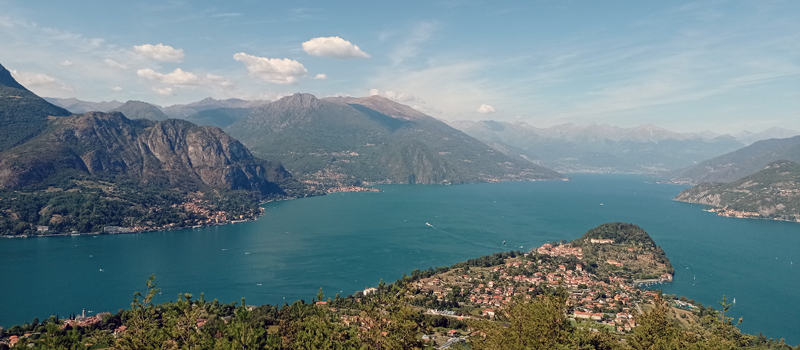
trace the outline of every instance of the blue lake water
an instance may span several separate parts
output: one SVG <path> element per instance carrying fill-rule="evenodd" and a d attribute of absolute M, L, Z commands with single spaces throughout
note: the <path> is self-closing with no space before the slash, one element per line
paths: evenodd
<path fill-rule="evenodd" d="M 83 310 L 98 312 L 128 308 L 134 291 L 143 289 L 148 275 L 155 274 L 163 293 L 156 302 L 175 300 L 178 292 L 188 292 L 229 303 L 246 297 L 248 304 L 277 304 L 298 299 L 310 300 L 321 286 L 328 297 L 340 292 L 345 295 L 375 284 L 382 278 L 389 282 L 414 269 L 442 266 L 495 252 L 521 248 L 527 250 L 553 240 L 571 240 L 602 223 L 616 221 L 632 222 L 644 228 L 666 252 L 676 270 L 675 282 L 663 285 L 664 293 L 683 295 L 714 307 L 724 294 L 737 300 L 731 315 L 744 318 L 742 330 L 775 338 L 785 337 L 788 343 L 800 344 L 800 329 L 795 316 L 800 314 L 800 302 L 796 301 L 800 285 L 800 224 L 796 223 L 718 217 L 702 210 L 702 206 L 671 201 L 685 186 L 657 184 L 644 177 L 632 175 L 595 175 L 575 174 L 569 182 L 517 182 L 452 186 L 396 185 L 379 186 L 384 193 L 346 193 L 267 204 L 265 216 L 256 221 L 216 227 L 141 234 L 15 239 L 0 239 L 0 325 L 7 326 L 54 314 L 65 315 Z"/>

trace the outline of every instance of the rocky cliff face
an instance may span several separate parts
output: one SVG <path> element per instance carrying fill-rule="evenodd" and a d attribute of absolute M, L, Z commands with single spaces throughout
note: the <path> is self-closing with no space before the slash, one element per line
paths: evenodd
<path fill-rule="evenodd" d="M 266 194 L 282 192 L 276 183 L 292 177 L 279 163 L 267 162 L 256 158 L 239 142 L 215 127 L 201 127 L 182 120 L 169 120 L 157 122 L 142 120 L 131 120 L 119 113 L 92 112 L 54 120 L 49 128 L 37 137 L 18 147 L 0 153 L 0 188 L 17 188 L 41 182 L 52 176 L 71 172 L 78 175 L 100 177 L 114 176 L 127 178 L 146 183 L 161 182 L 200 188 L 205 187 L 234 190 L 239 189 L 251 190 Z"/>

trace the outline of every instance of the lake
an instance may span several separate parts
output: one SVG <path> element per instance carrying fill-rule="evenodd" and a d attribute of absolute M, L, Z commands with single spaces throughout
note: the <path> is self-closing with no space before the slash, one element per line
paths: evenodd
<path fill-rule="evenodd" d="M 298 299 L 311 300 L 321 286 L 326 296 L 345 295 L 377 284 L 381 278 L 390 283 L 412 270 L 446 265 L 500 251 L 527 250 L 555 240 L 573 240 L 599 224 L 621 220 L 642 226 L 665 251 L 676 270 L 674 283 L 661 285 L 665 293 L 683 295 L 716 308 L 723 295 L 737 300 L 730 315 L 745 318 L 740 329 L 799 344 L 800 332 L 795 315 L 800 315 L 800 304 L 796 298 L 800 289 L 800 223 L 718 217 L 702 210 L 703 206 L 671 201 L 685 186 L 658 184 L 645 177 L 633 175 L 572 174 L 572 181 L 495 183 L 450 186 L 410 185 L 380 185 L 381 193 L 346 193 L 265 204 L 266 214 L 257 221 L 195 229 L 137 234 L 13 239 L 0 239 L 0 325 L 7 326 L 57 314 L 63 317 L 86 309 L 89 314 L 129 307 L 134 290 L 144 290 L 147 277 L 153 273 L 162 292 L 155 302 L 173 301 L 181 291 L 226 303 L 237 302 L 244 296 L 249 304 L 280 304 Z"/>

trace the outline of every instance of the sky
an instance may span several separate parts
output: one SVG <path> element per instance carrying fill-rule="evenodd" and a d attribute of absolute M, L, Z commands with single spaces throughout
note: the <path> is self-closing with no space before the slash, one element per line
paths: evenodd
<path fill-rule="evenodd" d="M 444 120 L 494 120 L 529 123 L 540 128 L 566 123 L 600 123 L 629 127 L 649 123 L 680 132 L 714 131 L 720 133 L 757 132 L 774 126 L 800 130 L 800 1 L 504 1 L 443 0 L 390 2 L 374 1 L 113 1 L 36 1 L 0 0 L 0 62 L 24 85 L 42 97 L 74 97 L 86 101 L 139 100 L 165 106 L 208 98 L 275 99 L 300 91 L 321 97 L 381 95 Z"/>

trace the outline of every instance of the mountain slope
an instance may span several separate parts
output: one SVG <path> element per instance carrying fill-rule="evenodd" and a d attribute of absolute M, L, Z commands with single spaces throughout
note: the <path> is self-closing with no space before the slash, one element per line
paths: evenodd
<path fill-rule="evenodd" d="M 696 184 L 710 182 L 729 182 L 757 172 L 763 169 L 771 163 L 780 160 L 786 160 L 794 162 L 800 162 L 800 135 L 791 138 L 781 139 L 772 139 L 759 141 L 741 149 L 707 160 L 688 168 L 677 171 L 671 176 L 673 182 Z"/>
<path fill-rule="evenodd" d="M 248 116 L 225 129 L 239 139 L 258 155 L 279 160 L 294 174 L 316 182 L 335 184 L 380 183 L 404 183 L 443 184 L 487 181 L 559 179 L 563 176 L 549 169 L 508 157 L 431 117 L 405 106 L 377 96 L 358 99 L 321 100 L 309 94 L 295 94 L 256 109 Z"/>
<path fill-rule="evenodd" d="M 794 221 L 800 221 L 800 164 L 789 161 L 777 161 L 768 165 L 761 171 L 729 183 L 704 183 L 681 192 L 675 199 L 679 201 L 704 204 L 712 206 L 719 215 L 726 216 L 776 219 Z"/>
<path fill-rule="evenodd" d="M 711 139 L 705 139 L 699 135 L 677 133 L 651 125 L 644 125 L 633 128 L 623 128 L 614 126 L 593 124 L 579 125 L 569 123 L 548 128 L 537 128 L 525 123 L 509 123 L 493 121 L 465 122 L 452 122 L 453 126 L 510 156 L 523 157 L 563 172 L 612 172 L 657 173 L 680 168 L 737 149 L 744 145 L 729 136 L 723 136 Z"/>
<path fill-rule="evenodd" d="M 129 119 L 146 119 L 160 121 L 170 119 L 167 115 L 163 113 L 159 107 L 142 101 L 127 101 L 126 103 L 109 111 L 110 112 L 119 112 L 125 115 Z"/>
<path fill-rule="evenodd" d="M 16 146 L 35 136 L 47 127 L 48 117 L 58 117 L 71 115 L 69 111 L 53 105 L 31 92 L 21 85 L 14 79 L 9 71 L 0 64 L 0 125 L 2 129 L 0 133 L 0 151 Z"/>

